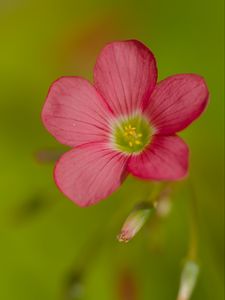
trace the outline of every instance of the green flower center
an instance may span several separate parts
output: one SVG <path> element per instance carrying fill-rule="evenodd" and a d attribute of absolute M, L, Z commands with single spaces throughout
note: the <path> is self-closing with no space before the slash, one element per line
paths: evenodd
<path fill-rule="evenodd" d="M 145 149 L 148 144 L 150 143 L 153 131 L 147 119 L 143 116 L 139 115 L 127 117 L 116 121 L 113 127 L 113 132 L 112 137 L 113 143 L 116 148 L 121 151 L 129 154 L 134 153 L 138 153 Z"/>

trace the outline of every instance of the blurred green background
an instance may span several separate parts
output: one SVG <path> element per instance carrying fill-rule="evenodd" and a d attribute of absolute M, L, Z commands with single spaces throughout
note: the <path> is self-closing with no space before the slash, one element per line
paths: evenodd
<path fill-rule="evenodd" d="M 116 237 L 122 223 L 135 202 L 142 201 L 153 186 L 130 177 L 119 190 L 108 199 L 93 207 L 82 209 L 77 207 L 57 190 L 52 178 L 53 161 L 64 148 L 47 133 L 40 121 L 40 113 L 50 83 L 61 75 L 78 75 L 92 79 L 92 71 L 96 56 L 105 43 L 115 40 L 135 38 L 143 42 L 151 48 L 158 60 L 159 80 L 175 73 L 198 73 L 205 77 L 211 94 L 211 102 L 205 114 L 182 134 L 191 149 L 190 178 L 195 189 L 199 231 L 199 252 L 200 276 L 192 300 L 224 300 L 224 213 L 223 186 L 224 140 L 224 77 L 223 0 L 165 1 L 161 0 L 131 1 L 21 0 L 0 0 L 0 83 L 1 178 L 0 188 L 0 300 L 70 300 L 74 299 L 95 300 L 172 300 L 176 298 L 182 264 L 187 252 L 189 233 L 188 225 L 190 194 L 185 183 L 180 184 L 174 196 L 171 214 L 156 226 L 146 226 L 132 242 L 124 245 L 117 242 Z M 122 291 L 127 289 L 133 292 L 130 296 Z"/>

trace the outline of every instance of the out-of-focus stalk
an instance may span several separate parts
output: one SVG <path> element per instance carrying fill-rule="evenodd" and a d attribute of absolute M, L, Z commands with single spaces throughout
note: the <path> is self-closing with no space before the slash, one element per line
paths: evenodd
<path fill-rule="evenodd" d="M 124 268 L 126 269 L 121 270 L 117 277 L 118 277 L 118 283 L 117 287 L 118 291 L 118 300 L 137 300 L 140 298 L 139 295 L 139 288 L 135 272 L 128 268 Z"/>
<path fill-rule="evenodd" d="M 196 261 L 197 260 L 198 232 L 197 214 L 196 199 L 195 192 L 192 184 L 189 181 L 189 185 L 190 193 L 191 195 L 189 204 L 190 204 L 189 222 L 190 224 L 190 233 L 189 248 L 187 256 L 187 260 L 182 271 L 181 275 L 180 284 L 177 300 L 190 300 L 194 289 L 196 285 L 199 273 L 199 266 Z"/>
<path fill-rule="evenodd" d="M 56 162 L 65 151 L 63 151 L 59 149 L 52 149 L 49 148 L 45 149 L 41 149 L 37 151 L 34 153 L 34 157 L 37 162 L 41 164 L 47 164 L 51 163 Z"/>
<path fill-rule="evenodd" d="M 65 286 L 63 290 L 63 295 L 62 299 L 65 300 L 79 300 L 84 299 L 84 286 L 83 282 L 82 273 L 81 273 L 77 271 L 71 271 L 73 272 L 69 273 L 67 277 L 66 276 Z"/>

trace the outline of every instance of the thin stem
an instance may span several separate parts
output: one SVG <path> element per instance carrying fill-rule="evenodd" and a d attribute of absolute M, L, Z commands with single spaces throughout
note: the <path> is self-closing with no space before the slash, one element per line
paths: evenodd
<path fill-rule="evenodd" d="M 197 259 L 198 245 L 198 225 L 197 218 L 198 220 L 197 205 L 197 200 L 195 192 L 194 187 L 191 181 L 189 181 L 190 195 L 190 207 L 189 211 L 190 221 L 190 237 L 188 255 L 188 259 L 194 261 Z"/>
<path fill-rule="evenodd" d="M 164 183 L 156 184 L 155 183 L 155 188 L 150 192 L 148 197 L 147 198 L 147 202 L 153 203 L 156 208 L 157 206 L 157 204 L 162 200 L 170 196 L 171 193 L 173 188 L 173 183 L 169 182 L 162 182 Z"/>
<path fill-rule="evenodd" d="M 191 298 L 194 289 L 198 278 L 199 271 L 199 267 L 196 261 L 197 260 L 198 236 L 197 211 L 196 198 L 195 191 L 193 185 L 189 180 L 188 184 L 190 196 L 189 206 L 190 206 L 189 212 L 190 234 L 188 250 L 186 261 L 183 268 L 181 275 L 180 284 L 177 300 L 187 300 Z"/>

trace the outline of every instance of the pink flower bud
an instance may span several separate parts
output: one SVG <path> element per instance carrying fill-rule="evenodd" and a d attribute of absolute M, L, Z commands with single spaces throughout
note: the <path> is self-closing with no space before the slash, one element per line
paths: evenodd
<path fill-rule="evenodd" d="M 145 203 L 141 203 L 131 212 L 125 221 L 123 225 L 120 233 L 117 237 L 118 241 L 127 243 L 129 241 L 136 235 L 146 222 L 149 217 L 154 210 L 154 208 L 151 204 Z"/>

